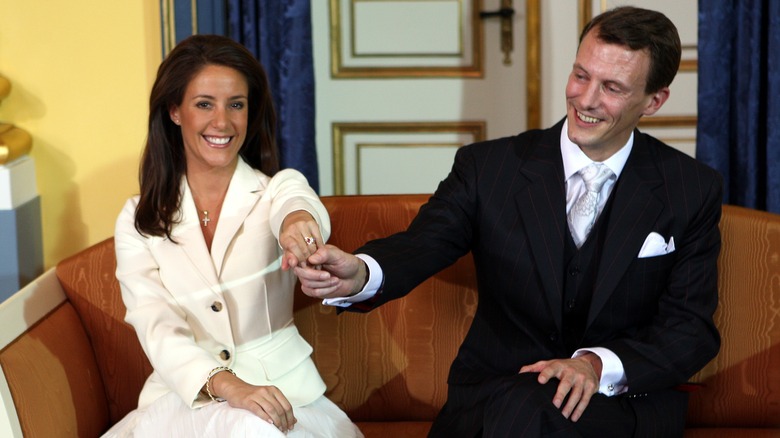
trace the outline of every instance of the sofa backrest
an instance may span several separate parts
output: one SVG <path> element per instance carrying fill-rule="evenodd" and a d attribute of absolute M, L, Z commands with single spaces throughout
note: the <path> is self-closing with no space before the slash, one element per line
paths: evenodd
<path fill-rule="evenodd" d="M 471 322 L 477 303 L 475 274 L 471 257 L 467 256 L 422 284 L 405 298 L 388 303 L 366 314 L 343 313 L 337 316 L 335 310 L 300 293 L 296 294 L 295 321 L 302 334 L 314 347 L 314 360 L 328 387 L 327 395 L 340 406 L 356 421 L 386 420 L 432 420 L 446 400 L 446 381 L 450 365 Z M 330 214 L 333 228 L 330 243 L 350 252 L 368 240 L 383 237 L 406 228 L 423 203 L 428 199 L 429 195 L 378 195 L 365 196 L 324 197 L 323 201 Z"/>
<path fill-rule="evenodd" d="M 348 412 L 355 421 L 432 419 L 446 399 L 448 368 L 470 324 L 477 304 L 473 263 L 469 255 L 427 281 L 409 295 L 366 314 L 336 314 L 335 310 L 297 292 L 295 304 L 296 325 L 314 347 L 313 357 L 328 387 L 327 395 Z M 113 239 L 107 239 L 59 263 L 55 272 L 69 300 L 0 353 L 3 369 L 13 390 L 15 404 L 22 423 L 42 422 L 41 401 L 52 400 L 59 387 L 49 380 L 66 379 L 74 420 L 52 419 L 50 424 L 80 424 L 92 418 L 91 429 L 115 422 L 136 406 L 138 393 L 151 368 L 131 327 L 123 321 L 125 310 L 116 280 Z M 721 224 L 723 247 L 719 261 L 720 305 L 715 317 L 723 339 L 720 355 L 694 377 L 705 386 L 692 394 L 688 422 L 694 426 L 780 426 L 780 216 L 736 207 L 724 206 Z M 323 197 L 333 222 L 332 243 L 350 251 L 370 239 L 382 237 L 405 228 L 428 197 L 424 195 Z M 84 339 L 76 323 L 79 318 L 95 352 L 91 355 L 86 344 L 71 344 L 70 339 Z M 101 408 L 102 397 L 86 400 L 78 397 L 103 391 L 108 409 Z M 100 379 L 86 371 L 98 367 Z M 31 383 L 29 375 L 39 376 Z"/>
<path fill-rule="evenodd" d="M 705 385 L 690 395 L 688 425 L 731 427 L 769 427 L 780 428 L 780 215 L 739 207 L 725 205 L 721 222 L 722 246 L 719 261 L 719 306 L 715 315 L 715 321 L 721 334 L 722 342 L 719 355 L 692 379 Z"/>

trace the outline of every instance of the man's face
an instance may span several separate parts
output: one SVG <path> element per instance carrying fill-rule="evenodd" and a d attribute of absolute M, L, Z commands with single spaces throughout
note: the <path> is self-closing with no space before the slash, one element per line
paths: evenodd
<path fill-rule="evenodd" d="M 669 96 L 668 86 L 650 95 L 644 92 L 650 65 L 650 57 L 647 51 L 633 51 L 624 46 L 604 43 L 596 37 L 597 28 L 589 32 L 581 42 L 566 88 L 568 131 L 569 138 L 582 149 L 585 154 L 595 161 L 603 161 L 620 149 L 626 142 L 642 115 L 653 115 L 663 104 Z"/>

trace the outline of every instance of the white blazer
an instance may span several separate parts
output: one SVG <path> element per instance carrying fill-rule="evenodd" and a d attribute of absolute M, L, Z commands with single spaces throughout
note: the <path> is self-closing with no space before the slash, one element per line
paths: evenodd
<path fill-rule="evenodd" d="M 277 386 L 294 406 L 302 406 L 313 401 L 324 393 L 325 386 L 310 357 L 313 348 L 298 334 L 293 321 L 293 292 L 296 279 L 291 271 L 283 272 L 280 267 L 282 252 L 277 239 L 284 216 L 296 210 L 306 210 L 318 223 L 324 240 L 330 235 L 330 221 L 326 210 L 301 173 L 294 170 L 284 170 L 270 178 L 239 160 L 224 201 L 210 254 L 207 249 L 190 189 L 184 177 L 181 184 L 180 223 L 174 226 L 171 234 L 175 243 L 164 237 L 141 236 L 133 226 L 138 197 L 128 200 L 117 220 L 115 234 L 118 279 L 127 309 L 125 320 L 135 328 L 142 346 L 154 369 L 144 386 L 139 398 L 139 408 L 143 408 L 166 393 L 174 391 L 193 408 L 211 402 L 199 392 L 214 367 L 225 366 L 232 368 L 240 378 L 252 384 Z"/>

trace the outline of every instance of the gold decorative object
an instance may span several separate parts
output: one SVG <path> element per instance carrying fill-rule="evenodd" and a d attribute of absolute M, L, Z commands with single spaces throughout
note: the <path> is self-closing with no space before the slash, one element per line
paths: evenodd
<path fill-rule="evenodd" d="M 21 156 L 29 153 L 32 147 L 32 137 L 27 132 L 8 123 L 0 122 L 0 165 L 3 165 Z M 11 82 L 0 74 L 0 101 L 10 94 Z"/>
<path fill-rule="evenodd" d="M 4 123 L 0 123 L 0 165 L 3 165 L 20 157 L 29 153 L 32 147 L 32 137 L 25 131 L 10 124 Z"/>

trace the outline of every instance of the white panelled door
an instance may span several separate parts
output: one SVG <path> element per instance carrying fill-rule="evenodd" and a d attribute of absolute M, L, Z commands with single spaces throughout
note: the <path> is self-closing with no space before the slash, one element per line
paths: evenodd
<path fill-rule="evenodd" d="M 457 147 L 480 140 L 515 134 L 527 128 L 526 91 L 526 0 L 313 0 L 312 9 L 316 85 L 316 125 L 321 194 L 431 193 L 448 173 Z M 505 55 L 502 51 L 501 15 L 479 18 L 481 11 L 500 11 L 511 6 L 515 12 L 503 25 L 512 31 L 505 44 L 511 44 L 511 63 L 505 64 Z"/>

